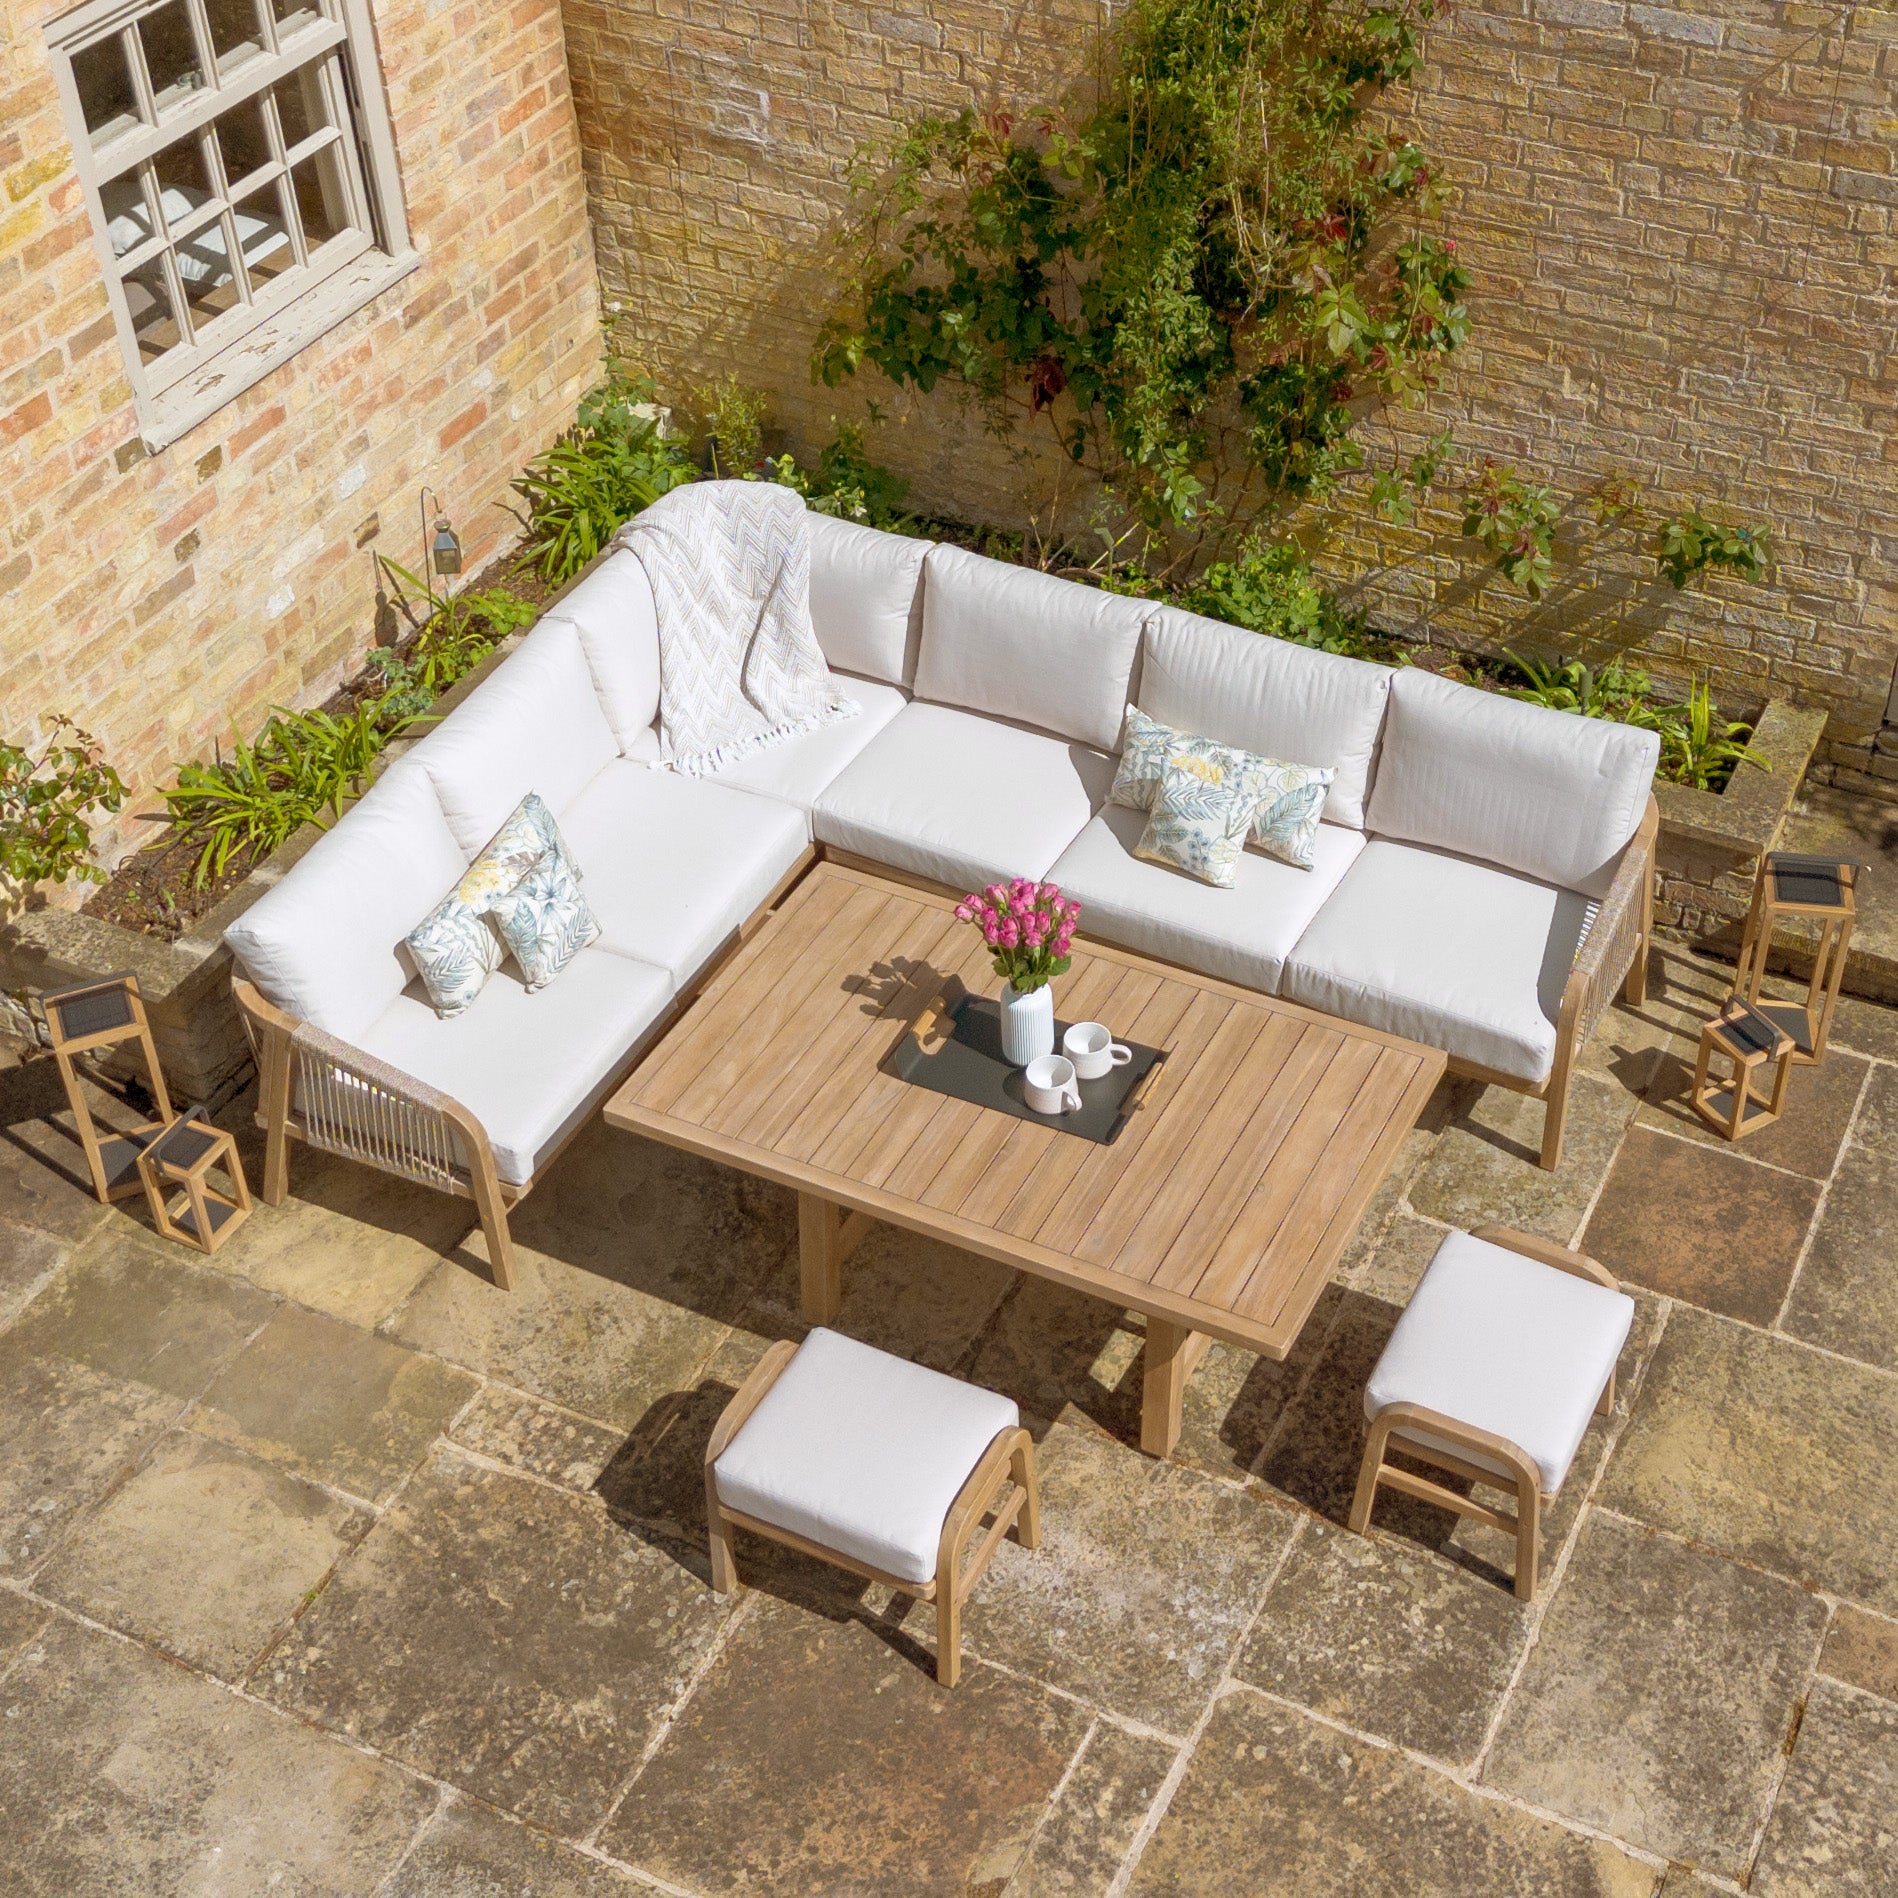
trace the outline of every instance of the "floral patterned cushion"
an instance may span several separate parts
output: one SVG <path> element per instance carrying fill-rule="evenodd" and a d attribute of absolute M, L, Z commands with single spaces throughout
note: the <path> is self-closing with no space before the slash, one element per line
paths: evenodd
<path fill-rule="evenodd" d="M 600 936 L 602 930 L 581 892 L 569 858 L 551 849 L 533 865 L 512 890 L 489 899 L 488 912 L 523 973 L 528 990 L 538 990 L 554 980 L 581 950 Z"/>
<path fill-rule="evenodd" d="M 1258 802 L 1259 790 L 1252 772 L 1186 746 L 1171 752 L 1152 804 L 1150 818 L 1135 848 L 1136 856 L 1183 872 L 1215 887 L 1230 888 L 1235 883 L 1238 863 Z"/>
<path fill-rule="evenodd" d="M 1178 731 L 1130 706 L 1124 744 L 1108 800 L 1135 809 L 1151 810 L 1171 757 L 1188 753 L 1202 758 L 1228 776 L 1257 780 L 1260 798 L 1251 827 L 1250 841 L 1269 855 L 1303 869 L 1312 866 L 1316 829 L 1336 770 L 1285 763 Z"/>
<path fill-rule="evenodd" d="M 461 1013 L 470 1006 L 504 958 L 502 941 L 485 917 L 494 899 L 512 892 L 541 859 L 550 854 L 562 860 L 577 885 L 582 877 L 544 800 L 530 791 L 468 867 L 456 887 L 405 940 L 433 1006 L 444 1019 Z"/>

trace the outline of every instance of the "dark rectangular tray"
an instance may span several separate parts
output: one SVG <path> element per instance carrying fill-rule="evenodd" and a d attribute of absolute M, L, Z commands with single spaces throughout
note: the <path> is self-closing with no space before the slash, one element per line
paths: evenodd
<path fill-rule="evenodd" d="M 1166 1058 L 1165 1051 L 1123 1039 L 1134 1059 L 1098 1079 L 1079 1081 L 1082 1108 L 1059 1115 L 1043 1115 L 1025 1102 L 1022 1071 L 1006 1061 L 1002 1054 L 998 1002 L 957 988 L 946 991 L 902 1037 L 889 1058 L 888 1069 L 899 1078 L 937 1092 L 1102 1144 L 1114 1143 L 1154 1072 Z M 1069 1023 L 1058 1018 L 1055 1025 L 1056 1050 Z"/>

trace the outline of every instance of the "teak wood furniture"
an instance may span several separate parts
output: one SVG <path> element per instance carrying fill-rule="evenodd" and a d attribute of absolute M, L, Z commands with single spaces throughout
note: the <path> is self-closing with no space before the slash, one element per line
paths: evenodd
<path fill-rule="evenodd" d="M 96 1197 L 105 1204 L 146 1191 L 138 1165 L 144 1148 L 174 1122 L 171 1105 L 135 973 L 123 972 L 42 995 L 41 1004 L 49 1039 L 74 1118 Z M 138 1043 L 158 1117 L 127 1132 L 101 1134 L 93 1120 L 74 1062 L 75 1056 L 130 1042 Z"/>
<path fill-rule="evenodd" d="M 1540 1515 L 1566 1478 L 1589 1417 L 1613 1411 L 1617 1359 L 1632 1321 L 1633 1306 L 1610 1273 L 1591 1258 L 1547 1239 L 1498 1225 L 1447 1235 L 1388 1343 L 1367 1389 L 1368 1435 L 1349 1521 L 1353 1532 L 1366 1533 L 1380 1485 L 1482 1522 L 1516 1539 L 1515 1594 L 1530 1601 L 1537 1586 Z M 1471 1483 L 1515 1491 L 1515 1514 L 1387 1461 L 1394 1451 Z M 1600 1288 L 1592 1293 L 1562 1292 L 1541 1267 Z M 1527 1273 L 1509 1263 L 1512 1255 L 1530 1264 Z"/>
<path fill-rule="evenodd" d="M 1787 1033 L 1794 1045 L 1790 1059 L 1801 1064 L 1817 1063 L 1823 1057 L 1842 984 L 1855 920 L 1855 862 L 1792 852 L 1768 852 L 1761 861 L 1744 929 L 1735 985 L 1736 992 Z M 1819 926 L 1807 996 L 1803 1004 L 1761 998 L 1776 924 L 1784 918 L 1810 918 Z"/>
<path fill-rule="evenodd" d="M 1690 1098 L 1693 1108 L 1711 1128 L 1733 1142 L 1776 1121 L 1781 1115 L 1797 1044 L 1783 1023 L 1741 995 L 1735 993 L 1703 1028 Z M 1773 1075 L 1770 1091 L 1755 1089 L 1756 1074 L 1770 1062 Z M 1723 1057 L 1732 1070 L 1725 1081 L 1710 1071 L 1715 1056 Z"/>
<path fill-rule="evenodd" d="M 204 1121 L 201 1108 L 191 1107 L 139 1154 L 137 1163 L 155 1225 L 161 1234 L 213 1255 L 251 1212 L 252 1202 L 233 1135 Z M 221 1191 L 209 1181 L 214 1168 L 223 1171 L 228 1187 Z"/>
<path fill-rule="evenodd" d="M 960 1677 L 960 1613 L 1002 1540 L 1012 1532 L 1029 1551 L 1039 1547 L 1039 1504 L 1033 1445 L 1028 1431 L 1017 1424 L 996 1430 L 946 1507 L 935 1542 L 934 1568 L 927 1580 L 898 1575 L 812 1537 L 730 1506 L 721 1496 L 716 1466 L 799 1353 L 800 1345 L 786 1339 L 772 1345 L 721 1414 L 705 1452 L 704 1471 L 712 1577 L 714 1591 L 728 1595 L 738 1587 L 733 1531 L 741 1528 L 932 1604 L 937 1614 L 937 1679 L 952 1688 Z M 970 1544 L 980 1529 L 983 1533 L 970 1555 Z"/>
<path fill-rule="evenodd" d="M 892 1223 L 1144 1313 L 1146 1328 L 1141 1445 L 1165 1456 L 1178 1440 L 1185 1383 L 1212 1337 L 1278 1360 L 1287 1356 L 1352 1231 L 1446 1066 L 1443 1053 L 1103 945 L 1078 944 L 1059 999 L 1064 1013 L 1169 1050 L 1157 1079 L 1115 1144 L 1103 1145 L 902 1082 L 889 1069 L 892 1048 L 952 979 L 978 991 L 994 985 L 984 945 L 942 895 L 826 860 L 783 902 L 606 1104 L 606 1121 L 787 1185 L 798 1191 L 803 1315 L 824 1324 L 838 1311 L 843 1262 L 873 1221 Z"/>

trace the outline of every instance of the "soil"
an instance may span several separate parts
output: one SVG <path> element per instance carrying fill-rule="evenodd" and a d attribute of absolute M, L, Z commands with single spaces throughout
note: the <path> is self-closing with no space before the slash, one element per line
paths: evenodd
<path fill-rule="evenodd" d="M 153 825 L 160 832 L 153 841 L 126 858 L 83 907 L 86 914 L 168 942 L 176 941 L 249 875 L 254 866 L 249 852 L 234 858 L 221 874 L 207 879 L 201 888 L 194 880 L 200 845 L 187 841 L 174 841 L 169 831 Z M 511 570 L 512 554 L 497 558 L 472 579 L 470 591 L 504 586 L 538 609 L 559 589 L 532 572 Z M 329 697 L 322 709 L 338 716 L 350 712 L 376 688 L 376 676 L 366 667 Z"/>

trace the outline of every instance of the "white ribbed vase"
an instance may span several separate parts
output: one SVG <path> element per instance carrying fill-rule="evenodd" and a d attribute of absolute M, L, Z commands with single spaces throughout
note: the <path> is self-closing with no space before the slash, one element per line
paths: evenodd
<path fill-rule="evenodd" d="M 1054 1016 L 1051 983 L 1024 994 L 1010 983 L 1003 986 L 999 999 L 1001 1039 L 1005 1059 L 1019 1067 L 1054 1051 Z"/>

